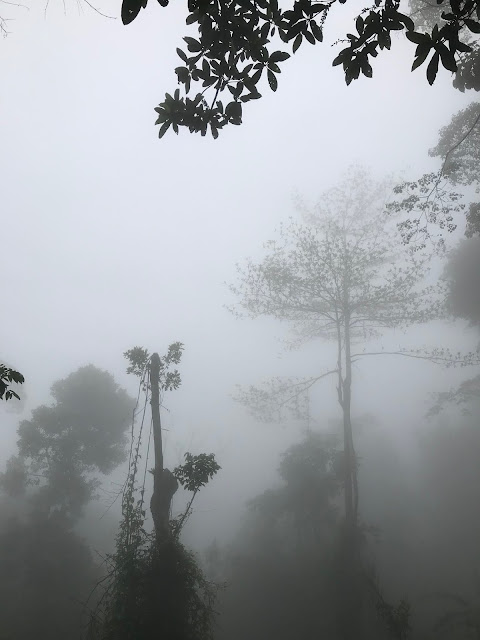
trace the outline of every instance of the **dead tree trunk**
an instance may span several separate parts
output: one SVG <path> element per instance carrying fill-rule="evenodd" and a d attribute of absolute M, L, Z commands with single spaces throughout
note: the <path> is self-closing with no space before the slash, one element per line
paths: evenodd
<path fill-rule="evenodd" d="M 164 541 L 169 537 L 170 531 L 169 525 L 171 501 L 178 487 L 178 482 L 170 470 L 164 469 L 160 413 L 160 358 L 157 352 L 151 356 L 150 371 L 151 404 L 155 455 L 154 478 L 154 487 L 150 505 L 157 541 Z"/>

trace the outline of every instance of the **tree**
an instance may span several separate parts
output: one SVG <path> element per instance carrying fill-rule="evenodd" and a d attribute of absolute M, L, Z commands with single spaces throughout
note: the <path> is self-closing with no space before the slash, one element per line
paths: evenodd
<path fill-rule="evenodd" d="M 358 525 L 359 492 L 352 420 L 352 405 L 353 363 L 371 355 L 386 354 L 381 349 L 370 351 L 354 346 L 380 335 L 384 329 L 428 321 L 443 314 L 442 299 L 436 295 L 436 287 L 422 285 L 427 269 L 427 259 L 417 255 L 404 254 L 408 260 L 397 265 L 395 261 L 400 257 L 395 235 L 389 230 L 383 207 L 386 184 L 376 184 L 361 170 L 351 171 L 340 185 L 322 194 L 309 226 L 295 222 L 280 229 L 279 239 L 266 244 L 267 254 L 261 262 L 248 261 L 246 267 L 239 269 L 239 281 L 230 288 L 239 300 L 239 304 L 249 316 L 269 315 L 290 323 L 298 337 L 297 344 L 317 338 L 331 339 L 336 343 L 337 357 L 334 367 L 314 377 L 295 382 L 282 381 L 266 390 L 251 388 L 240 399 L 264 410 L 278 403 L 286 404 L 327 376 L 334 375 L 337 380 L 337 396 L 343 419 L 343 482 L 345 513 L 341 579 L 344 602 L 342 621 L 345 638 L 360 637 L 360 552 L 362 535 Z M 445 356 L 439 351 L 427 355 L 400 350 L 392 353 L 441 361 Z"/>
<path fill-rule="evenodd" d="M 171 368 L 180 362 L 184 345 L 178 342 L 171 344 L 163 358 L 139 346 L 124 353 L 130 364 L 126 372 L 136 374 L 140 378 L 138 398 L 143 390 L 144 401 L 143 414 L 136 436 L 132 428 L 132 437 L 128 476 L 122 494 L 122 517 L 116 541 L 116 551 L 107 558 L 108 573 L 103 579 L 104 592 L 90 622 L 90 637 L 105 640 L 146 640 L 153 637 L 164 637 L 179 640 L 211 640 L 212 632 L 214 589 L 204 577 L 195 557 L 181 544 L 179 537 L 196 495 L 220 469 L 212 454 L 185 455 L 185 464 L 171 471 L 164 466 L 160 414 L 161 396 L 166 391 L 177 389 L 181 382 L 179 371 Z M 150 506 L 153 522 L 153 532 L 148 532 L 146 528 L 145 490 L 149 445 L 142 479 L 139 483 L 139 469 L 146 408 L 149 398 L 151 406 L 151 430 L 154 450 L 153 491 Z M 193 493 L 185 512 L 175 519 L 170 519 L 172 499 L 179 483 Z"/>
<path fill-rule="evenodd" d="M 444 270 L 444 277 L 448 283 L 447 306 L 454 317 L 466 319 L 472 326 L 480 326 L 480 238 L 476 237 L 468 239 L 463 239 L 456 248 L 450 253 L 448 261 Z"/>
<path fill-rule="evenodd" d="M 277 88 L 281 64 L 290 58 L 290 54 L 277 48 L 293 41 L 292 52 L 296 52 L 305 41 L 313 45 L 322 41 L 329 17 L 345 0 L 330 0 L 325 3 L 317 3 L 312 0 L 297 0 L 285 8 L 275 0 L 214 0 L 189 0 L 187 25 L 198 25 L 198 38 L 184 37 L 188 52 L 176 49 L 182 64 L 174 70 L 185 95 L 177 89 L 173 95 L 167 94 L 157 109 L 160 138 L 171 127 L 177 134 L 180 126 L 205 135 L 209 127 L 214 139 L 226 124 L 241 125 L 243 103 L 262 97 L 258 88 L 263 75 L 274 92 Z M 399 0 L 376 0 L 374 5 L 363 9 L 356 17 L 354 26 L 344 39 L 337 41 L 346 45 L 333 61 L 333 66 L 342 64 L 347 84 L 361 75 L 372 77 L 371 59 L 384 49 L 391 49 L 391 31 L 402 31 L 416 47 L 412 71 L 429 60 L 426 73 L 428 82 L 433 85 L 440 64 L 452 73 L 457 72 L 462 56 L 471 52 L 476 43 L 470 43 L 480 31 L 480 6 L 477 0 L 439 0 L 442 12 L 430 32 L 419 31 L 414 19 L 399 12 Z M 148 0 L 122 0 L 122 21 L 127 25 L 135 19 Z M 192 84 L 200 88 L 193 98 L 188 97 Z M 224 105 L 221 99 L 224 93 L 230 101 Z M 169 0 L 158 0 L 165 7 Z M 213 97 L 207 100 L 209 90 Z"/>
<path fill-rule="evenodd" d="M 1 638 L 20 640 L 77 640 L 79 636 L 79 626 L 82 622 L 83 603 L 99 574 L 88 545 L 82 538 L 57 517 L 38 513 L 23 513 L 14 517 L 5 517 L 4 513 L 0 513 L 0 594 L 2 606 Z"/>
<path fill-rule="evenodd" d="M 236 543 L 223 557 L 223 572 L 228 585 L 220 599 L 219 638 L 229 640 L 274 638 L 281 640 L 316 637 L 340 640 L 338 616 L 345 616 L 341 579 L 342 554 L 338 544 L 341 527 L 337 498 L 342 486 L 341 455 L 336 437 L 309 430 L 299 442 L 292 445 L 281 457 L 279 468 L 280 483 L 249 501 L 244 526 Z M 368 640 L 385 640 L 385 627 L 392 639 L 399 640 L 406 638 L 409 611 L 405 602 L 394 608 L 386 602 L 377 583 L 365 574 L 362 588 L 372 594 L 367 618 Z M 362 633 L 357 628 L 355 638 Z"/>
<path fill-rule="evenodd" d="M 330 437 L 323 434 L 310 432 L 300 443 L 292 445 L 283 455 L 278 470 L 282 483 L 281 488 L 268 490 L 249 502 L 249 508 L 256 513 L 257 517 L 288 532 L 289 537 L 294 538 L 297 546 L 308 548 L 319 543 L 322 536 L 322 530 L 328 529 L 336 520 L 337 508 L 333 502 L 340 492 L 343 479 L 341 453 L 338 448 L 338 442 L 336 436 Z"/>
<path fill-rule="evenodd" d="M 480 327 L 480 237 L 462 239 L 456 248 L 450 252 L 448 260 L 444 270 L 444 278 L 447 284 L 446 306 L 452 317 L 467 320 L 472 327 Z M 435 394 L 435 401 L 428 413 L 430 417 L 438 414 L 449 404 L 455 403 L 465 409 L 471 401 L 480 398 L 480 373 L 472 378 L 466 379 L 455 388 Z"/>
<path fill-rule="evenodd" d="M 341 489 L 342 478 L 338 468 L 340 452 L 335 438 L 311 431 L 282 454 L 278 471 L 280 483 L 258 495 L 248 502 L 245 522 L 237 542 L 225 555 L 223 570 L 227 586 L 220 597 L 219 638 L 231 640 L 275 638 L 279 640 L 288 640 L 295 637 L 321 637 L 336 638 L 334 595 L 335 575 L 334 548 L 335 532 L 338 525 L 338 506 L 334 502 Z"/>
<path fill-rule="evenodd" d="M 99 483 L 95 473 L 109 473 L 125 459 L 126 431 L 130 423 L 134 403 L 127 393 L 116 384 L 111 374 L 89 365 L 80 369 L 52 385 L 51 392 L 54 402 L 51 406 L 42 405 L 32 411 L 31 419 L 21 421 L 18 428 L 18 457 L 7 465 L 7 470 L 2 476 L 3 486 L 15 485 L 20 491 L 22 478 L 29 483 L 35 482 L 37 489 L 32 497 L 37 507 L 46 512 L 57 511 L 73 522 L 81 515 L 83 508 L 93 496 Z"/>
<path fill-rule="evenodd" d="M 8 460 L 5 472 L 0 475 L 0 486 L 10 499 L 3 503 L 0 513 L 0 594 L 2 598 L 2 631 L 19 640 L 76 640 L 84 602 L 99 573 L 87 544 L 74 530 L 85 506 L 93 497 L 99 483 L 96 473 L 110 473 L 125 457 L 125 431 L 130 424 L 134 402 L 116 383 L 109 373 L 89 365 L 52 384 L 51 392 L 54 402 L 49 406 L 43 405 L 33 410 L 31 419 L 20 422 L 18 429 L 18 455 Z"/>
<path fill-rule="evenodd" d="M 394 235 L 388 229 L 383 207 L 386 185 L 374 183 L 363 170 L 350 171 L 339 186 L 328 191 L 321 196 L 310 226 L 294 222 L 287 227 L 281 227 L 278 240 L 267 243 L 268 254 L 260 263 L 248 262 L 246 268 L 239 268 L 239 283 L 230 287 L 249 316 L 269 315 L 290 322 L 298 339 L 297 345 L 318 337 L 335 341 L 337 348 L 337 361 L 334 368 L 296 384 L 279 385 L 270 392 L 250 390 L 244 400 L 254 400 L 256 408 L 267 409 L 290 389 L 285 401 L 292 400 L 326 376 L 337 376 L 337 395 L 343 416 L 345 470 L 345 513 L 347 522 L 354 524 L 357 518 L 358 494 L 351 414 L 352 363 L 371 354 L 361 349 L 353 350 L 354 345 L 380 335 L 382 329 L 427 321 L 442 314 L 441 299 L 435 297 L 435 286 L 425 287 L 421 285 L 427 269 L 426 259 L 414 256 L 399 266 L 391 262 L 399 257 Z"/>

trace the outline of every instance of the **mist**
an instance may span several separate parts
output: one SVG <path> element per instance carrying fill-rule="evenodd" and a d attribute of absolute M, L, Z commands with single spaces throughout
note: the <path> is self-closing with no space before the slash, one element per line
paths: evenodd
<path fill-rule="evenodd" d="M 349 31 L 356 12 L 347 2 L 333 18 L 323 45 L 305 45 L 282 68 L 276 93 L 263 88 L 262 99 L 245 103 L 241 126 L 227 126 L 216 140 L 182 131 L 159 138 L 154 109 L 177 84 L 178 48 L 184 36 L 199 36 L 194 25 L 186 27 L 187 5 L 150 3 L 129 26 L 120 21 L 120 1 L 94 3 L 51 0 L 45 3 L 0 4 L 2 79 L 0 86 L 3 339 L 0 414 L 0 640 L 156 638 L 217 640 L 323 638 L 327 640 L 480 638 L 479 248 L 478 195 L 480 130 L 477 93 L 452 88 L 453 74 L 442 68 L 431 87 L 422 68 L 411 71 L 412 45 L 392 30 L 392 48 L 375 58 L 373 78 L 362 77 L 347 86 L 341 67 L 332 67 L 332 46 Z M 23 375 L 24 383 L 7 380 L 8 369 Z M 414 15 L 416 0 L 402 9 Z M 158 354 L 159 374 L 151 373 Z M 479 36 L 471 32 L 475 52 Z"/>

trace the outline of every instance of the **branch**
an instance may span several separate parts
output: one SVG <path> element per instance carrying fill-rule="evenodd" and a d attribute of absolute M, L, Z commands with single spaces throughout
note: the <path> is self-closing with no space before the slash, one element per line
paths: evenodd
<path fill-rule="evenodd" d="M 105 14 L 102 12 L 97 8 L 90 3 L 89 0 L 83 0 L 91 9 L 103 17 L 116 20 L 117 18 L 116 16 L 112 16 Z"/>
<path fill-rule="evenodd" d="M 417 359 L 426 360 L 439 365 L 453 366 L 457 365 L 464 366 L 468 366 L 480 364 L 480 355 L 474 355 L 473 353 L 467 354 L 463 357 L 458 354 L 456 356 L 452 355 L 446 350 L 429 353 L 398 351 L 396 351 L 361 352 L 361 353 L 352 354 L 352 360 L 364 356 L 393 355 Z"/>
<path fill-rule="evenodd" d="M 297 382 L 291 382 L 292 379 L 281 380 L 280 378 L 276 378 L 264 384 L 270 386 L 266 390 L 258 387 L 251 386 L 245 390 L 239 387 L 241 394 L 234 399 L 249 408 L 250 412 L 259 419 L 265 422 L 272 422 L 276 419 L 281 420 L 280 411 L 290 404 L 290 409 L 296 416 L 303 415 L 298 403 L 300 396 L 305 393 L 315 384 L 322 379 L 330 375 L 338 373 L 338 369 L 333 369 L 315 377 L 303 379 Z"/>

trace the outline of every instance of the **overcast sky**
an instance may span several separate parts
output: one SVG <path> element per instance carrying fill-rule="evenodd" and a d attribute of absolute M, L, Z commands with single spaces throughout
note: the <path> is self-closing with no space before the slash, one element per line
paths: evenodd
<path fill-rule="evenodd" d="M 414 176 L 438 165 L 426 153 L 452 114 L 472 99 L 452 89 L 450 75 L 442 70 L 433 88 L 427 85 L 423 67 L 410 74 L 414 47 L 399 39 L 374 61 L 374 79 L 363 78 L 346 88 L 340 67 L 330 67 L 336 49 L 329 45 L 349 27 L 339 19 L 323 45 L 305 47 L 283 66 L 276 95 L 263 86 L 263 99 L 245 106 L 243 126 L 226 128 L 217 141 L 183 132 L 158 140 L 153 108 L 176 87 L 174 69 L 179 63 L 175 51 L 186 31 L 183 1 L 163 9 L 153 0 L 130 26 L 102 17 L 72 0 L 54 0 L 32 3 L 29 10 L 0 4 L 3 15 L 9 17 L 10 35 L 0 41 L 1 221 L 3 324 L 2 358 L 26 374 L 27 409 L 47 401 L 50 384 L 88 362 L 110 371 L 133 392 L 135 383 L 127 380 L 122 352 L 136 344 L 162 352 L 174 340 L 185 342 L 183 385 L 165 418 L 177 441 L 198 450 L 217 450 L 225 483 L 243 472 L 257 447 L 267 459 L 269 472 L 259 463 L 221 504 L 213 488 L 208 501 L 225 510 L 237 496 L 247 495 L 269 475 L 279 450 L 294 437 L 288 430 L 257 426 L 229 397 L 236 383 L 253 383 L 270 374 L 302 373 L 304 354 L 280 355 L 282 327 L 273 321 L 236 321 L 223 307 L 232 300 L 224 282 L 234 279 L 236 262 L 257 255 L 280 221 L 294 213 L 292 197 L 296 190 L 310 202 L 335 182 L 352 162 L 365 163 L 379 179 L 392 172 Z M 446 374 L 384 363 L 376 369 L 363 368 L 363 409 L 373 411 L 380 393 L 385 413 L 394 402 L 405 408 L 421 401 L 426 392 L 447 382 Z M 17 417 L 2 407 L 1 461 L 13 452 Z M 105 0 L 98 7 L 111 16 L 119 12 L 119 1 Z M 332 386 L 322 392 L 329 414 L 336 412 Z M 315 358 L 330 357 L 317 342 Z M 461 335 L 467 344 L 472 334 Z"/>

